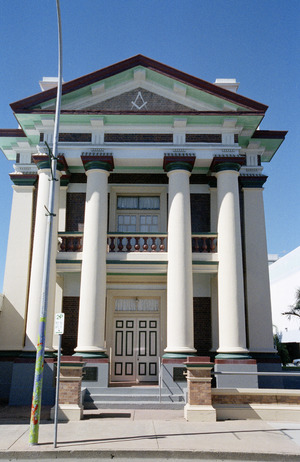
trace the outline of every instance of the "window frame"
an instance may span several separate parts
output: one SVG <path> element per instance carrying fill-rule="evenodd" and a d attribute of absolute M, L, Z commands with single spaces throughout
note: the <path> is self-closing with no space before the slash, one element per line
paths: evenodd
<path fill-rule="evenodd" d="M 125 215 L 134 214 L 137 216 L 150 214 L 153 215 L 158 215 L 158 233 L 163 233 L 167 231 L 167 186 L 140 186 L 124 185 L 122 186 L 110 186 L 109 223 L 109 232 L 117 232 L 118 222 L 118 216 L 121 214 Z M 117 196 L 127 196 L 131 197 L 138 196 L 145 196 L 143 197 L 155 196 L 160 198 L 160 209 L 117 209 Z"/>

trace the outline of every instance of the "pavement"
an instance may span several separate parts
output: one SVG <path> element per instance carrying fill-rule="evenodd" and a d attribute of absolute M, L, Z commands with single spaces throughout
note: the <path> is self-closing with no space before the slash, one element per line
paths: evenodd
<path fill-rule="evenodd" d="M 10 407 L 1 405 L 0 410 L 0 460 L 15 461 L 42 460 L 46 462 L 52 460 L 80 459 L 84 462 L 100 460 L 105 462 L 113 459 L 124 462 L 133 460 L 188 461 L 192 460 L 207 461 L 300 461 L 300 423 L 276 422 L 267 422 L 259 420 L 236 420 L 220 422 L 186 422 L 182 410 L 145 410 L 141 409 L 129 410 L 84 410 L 84 419 L 77 422 L 58 423 L 57 448 L 54 448 L 54 423 L 49 419 L 50 408 L 44 407 L 42 411 L 38 445 L 29 446 L 29 425 L 30 409 L 26 407 Z"/>

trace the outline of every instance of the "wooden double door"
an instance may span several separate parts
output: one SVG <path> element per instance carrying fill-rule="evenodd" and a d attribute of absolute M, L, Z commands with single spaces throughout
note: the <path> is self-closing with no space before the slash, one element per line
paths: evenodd
<path fill-rule="evenodd" d="M 131 316 L 127 314 L 114 317 L 114 335 L 112 351 L 112 359 L 111 380 L 119 382 L 158 382 L 159 356 L 159 316 L 154 315 L 150 316 L 141 315 Z"/>

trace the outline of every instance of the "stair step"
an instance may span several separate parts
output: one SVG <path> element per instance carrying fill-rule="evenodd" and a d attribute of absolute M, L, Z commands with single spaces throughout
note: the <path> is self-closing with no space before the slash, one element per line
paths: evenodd
<path fill-rule="evenodd" d="M 121 394 L 117 395 L 105 394 L 94 394 L 90 395 L 85 395 L 85 402 L 94 401 L 131 401 L 135 402 L 140 401 L 147 401 L 151 402 L 155 401 L 159 401 L 159 395 L 125 395 Z M 165 401 L 174 402 L 179 402 L 184 400 L 184 397 L 181 395 L 168 395 L 164 394 L 166 395 L 161 395 L 161 400 Z"/>
<path fill-rule="evenodd" d="M 122 401 L 118 402 L 114 401 L 109 401 L 101 402 L 96 401 L 92 402 L 84 402 L 84 409 L 183 409 L 185 402 L 164 402 L 158 403 L 160 402 L 138 401 L 140 402 Z"/>

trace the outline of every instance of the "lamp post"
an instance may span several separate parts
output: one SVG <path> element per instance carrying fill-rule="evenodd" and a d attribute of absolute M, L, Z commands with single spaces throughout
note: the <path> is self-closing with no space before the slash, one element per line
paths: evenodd
<path fill-rule="evenodd" d="M 60 111 L 62 88 L 62 45 L 61 22 L 60 7 L 59 0 L 56 0 L 57 17 L 58 27 L 58 79 L 57 94 L 53 143 L 53 153 L 49 150 L 49 155 L 51 159 L 51 180 L 48 205 L 46 208 L 47 223 L 44 258 L 42 287 L 40 311 L 40 317 L 38 339 L 36 355 L 35 371 L 30 423 L 29 440 L 29 445 L 34 445 L 38 444 L 39 427 L 41 408 L 42 389 L 44 361 L 46 325 L 47 318 L 48 300 L 49 287 L 50 267 L 51 243 L 53 228 L 54 206 L 55 185 L 56 177 L 57 155 L 59 128 Z"/>

